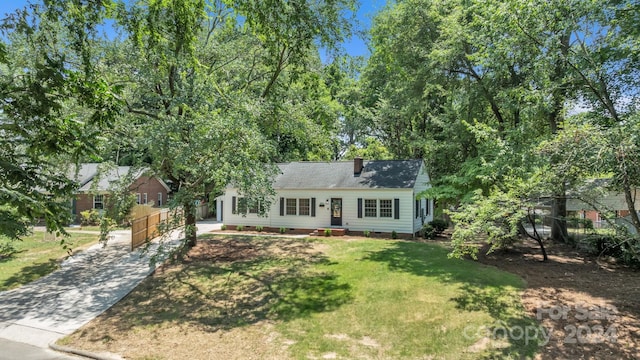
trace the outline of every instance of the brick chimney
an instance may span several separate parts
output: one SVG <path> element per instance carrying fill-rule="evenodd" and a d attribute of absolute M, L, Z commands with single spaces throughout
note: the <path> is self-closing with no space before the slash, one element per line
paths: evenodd
<path fill-rule="evenodd" d="M 363 160 L 361 157 L 357 157 L 355 158 L 354 159 L 354 175 L 359 175 L 362 171 L 364 166 L 363 165 Z"/>

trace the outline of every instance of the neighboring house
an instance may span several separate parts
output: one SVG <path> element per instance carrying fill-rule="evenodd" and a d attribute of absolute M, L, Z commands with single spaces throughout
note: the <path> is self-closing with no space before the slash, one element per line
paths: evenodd
<path fill-rule="evenodd" d="M 590 179 L 580 191 L 582 195 L 579 197 L 570 194 L 567 200 L 567 210 L 568 216 L 591 220 L 596 228 L 606 225 L 603 215 L 604 212 L 609 213 L 614 219 L 620 219 L 628 217 L 630 213 L 623 193 L 606 190 L 610 183 L 610 179 Z M 640 192 L 636 189 L 633 193 L 635 204 L 640 200 Z"/>
<path fill-rule="evenodd" d="M 229 187 L 224 194 L 217 199 L 218 219 L 227 225 L 260 226 L 312 231 L 323 228 L 335 228 L 346 229 L 352 232 L 392 233 L 414 234 L 420 230 L 423 224 L 433 219 L 433 201 L 428 199 L 420 199 L 419 194 L 431 186 L 422 160 L 365 161 L 358 158 L 353 161 L 331 162 L 295 162 L 278 164 L 281 173 L 274 180 L 273 187 L 276 192 L 276 196 L 265 217 L 258 214 L 258 205 L 243 197 L 235 188 Z"/>
<path fill-rule="evenodd" d="M 138 169 L 133 173 L 130 174 L 132 168 L 128 166 L 122 166 L 107 168 L 101 171 L 99 163 L 82 163 L 77 171 L 72 170 L 70 174 L 72 179 L 78 183 L 78 189 L 75 197 L 72 202 L 72 213 L 77 219 L 80 213 L 87 210 L 96 209 L 100 210 L 104 209 L 106 200 L 112 188 L 112 184 L 130 175 L 132 182 L 129 186 L 130 191 L 136 195 L 136 202 L 139 204 L 152 204 L 158 207 L 165 205 L 167 201 L 170 190 L 166 183 L 159 178 L 154 176 L 147 176 L 144 169 Z"/>

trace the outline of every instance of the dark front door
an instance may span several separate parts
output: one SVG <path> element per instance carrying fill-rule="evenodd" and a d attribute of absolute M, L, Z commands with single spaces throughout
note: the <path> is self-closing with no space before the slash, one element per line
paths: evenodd
<path fill-rule="evenodd" d="M 334 226 L 342 226 L 342 199 L 340 198 L 332 198 L 331 201 L 331 225 Z"/>

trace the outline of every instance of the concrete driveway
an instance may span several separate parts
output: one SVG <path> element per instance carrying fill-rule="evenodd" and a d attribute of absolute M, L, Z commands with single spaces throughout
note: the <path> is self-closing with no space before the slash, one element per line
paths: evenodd
<path fill-rule="evenodd" d="M 45 348 L 52 342 L 73 332 L 112 306 L 133 289 L 155 269 L 149 266 L 150 256 L 158 251 L 157 240 L 148 252 L 143 254 L 139 251 L 129 252 L 130 232 L 115 232 L 105 248 L 99 244 L 77 254 L 64 261 L 58 271 L 22 287 L 0 293 L 0 338 Z M 174 231 L 169 238 L 163 241 L 164 245 L 173 248 L 179 244 L 179 240 L 183 235 L 181 231 Z M 199 234 L 221 228 L 219 223 L 210 222 L 202 222 L 197 225 Z"/>

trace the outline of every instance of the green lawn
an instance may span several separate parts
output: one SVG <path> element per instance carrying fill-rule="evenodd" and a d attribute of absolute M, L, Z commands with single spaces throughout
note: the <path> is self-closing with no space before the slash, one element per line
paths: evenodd
<path fill-rule="evenodd" d="M 34 232 L 32 235 L 11 243 L 16 251 L 8 256 L 0 257 L 0 291 L 4 291 L 24 285 L 48 274 L 57 269 L 61 260 L 68 256 L 68 252 L 61 244 L 62 238 L 42 232 Z M 81 248 L 85 247 L 98 241 L 98 235 L 87 234 L 72 233 L 69 238 L 65 238 L 65 243 L 70 251 L 74 251 Z M 7 239 L 0 239 L 0 243 L 7 243 Z"/>
<path fill-rule="evenodd" d="M 512 338 L 494 338 L 486 334 L 504 334 L 505 330 L 537 325 L 522 309 L 519 295 L 524 283 L 517 276 L 470 261 L 447 259 L 447 249 L 439 245 L 396 240 L 323 238 L 302 240 L 261 237 L 206 235 L 185 263 L 171 264 L 144 282 L 122 301 L 85 327 L 64 340 L 64 344 L 95 351 L 112 351 L 133 359 L 293 358 L 396 359 L 524 358 L 534 356 L 538 341 Z"/>

